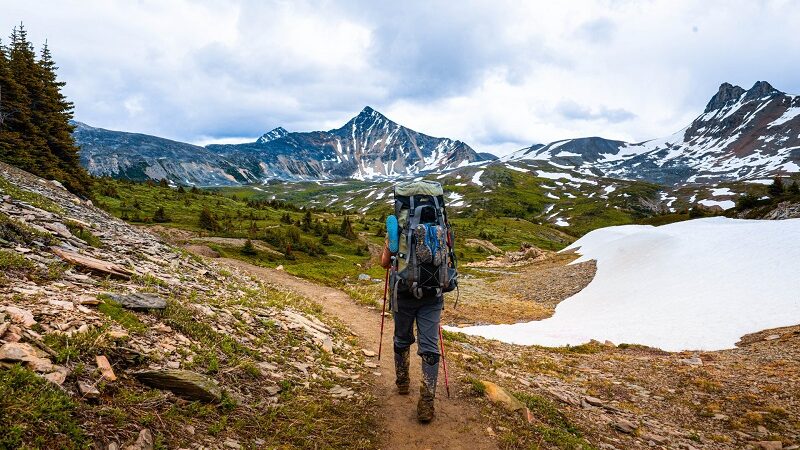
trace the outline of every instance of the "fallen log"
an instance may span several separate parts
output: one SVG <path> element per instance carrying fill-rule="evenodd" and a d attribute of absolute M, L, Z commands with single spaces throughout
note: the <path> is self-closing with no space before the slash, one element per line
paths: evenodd
<path fill-rule="evenodd" d="M 93 272 L 117 277 L 125 279 L 130 279 L 133 274 L 130 270 L 120 265 L 95 258 L 59 247 L 51 247 L 52 252 L 66 261 L 89 270 Z"/>

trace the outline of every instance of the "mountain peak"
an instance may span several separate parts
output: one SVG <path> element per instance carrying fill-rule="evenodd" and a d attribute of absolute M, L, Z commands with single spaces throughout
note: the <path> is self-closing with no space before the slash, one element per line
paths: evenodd
<path fill-rule="evenodd" d="M 741 87 L 732 85 L 730 83 L 724 82 L 720 86 L 718 91 L 711 99 L 707 105 L 704 112 L 709 112 L 723 107 L 738 100 L 746 91 Z"/>
<path fill-rule="evenodd" d="M 783 94 L 765 81 L 758 81 L 746 92 L 745 100 L 749 100 L 761 98 L 771 96 L 774 94 Z"/>
<path fill-rule="evenodd" d="M 290 133 L 282 127 L 277 127 L 259 137 L 256 142 L 262 144 L 281 138 Z"/>

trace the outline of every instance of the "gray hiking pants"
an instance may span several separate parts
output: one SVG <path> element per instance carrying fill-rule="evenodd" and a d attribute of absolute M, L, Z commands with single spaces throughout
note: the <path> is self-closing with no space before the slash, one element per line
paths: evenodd
<path fill-rule="evenodd" d="M 394 346 L 396 350 L 406 349 L 415 342 L 414 329 L 414 323 L 416 322 L 419 355 L 428 354 L 439 355 L 439 329 L 441 316 L 444 305 L 443 297 L 425 297 L 418 299 L 407 293 L 398 293 L 396 301 L 397 305 L 394 314 Z"/>

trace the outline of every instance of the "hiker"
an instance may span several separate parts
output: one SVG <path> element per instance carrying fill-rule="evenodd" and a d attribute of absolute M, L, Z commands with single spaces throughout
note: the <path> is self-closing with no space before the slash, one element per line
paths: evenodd
<path fill-rule="evenodd" d="M 440 183 L 424 181 L 402 183 L 395 187 L 395 215 L 387 219 L 387 238 L 381 257 L 381 265 L 388 271 L 387 276 L 394 322 L 394 332 L 393 341 L 397 388 L 400 395 L 408 395 L 410 385 L 410 346 L 417 341 L 418 354 L 421 358 L 422 374 L 419 399 L 417 406 L 417 419 L 423 423 L 431 421 L 434 415 L 434 403 L 440 360 L 440 322 L 444 304 L 444 293 L 454 289 L 456 284 L 455 259 L 452 249 L 452 238 L 444 206 L 443 192 Z M 416 339 L 413 328 L 416 323 Z"/>

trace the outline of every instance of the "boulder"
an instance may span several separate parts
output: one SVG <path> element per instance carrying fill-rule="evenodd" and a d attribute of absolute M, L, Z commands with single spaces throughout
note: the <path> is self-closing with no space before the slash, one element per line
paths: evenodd
<path fill-rule="evenodd" d="M 178 395 L 186 398 L 218 403 L 222 398 L 222 391 L 214 380 L 204 375 L 192 371 L 171 369 L 162 369 L 160 370 L 147 370 L 133 373 L 138 380 L 152 387 L 159 389 L 166 389 Z"/>
<path fill-rule="evenodd" d="M 757 449 L 762 450 L 781 450 L 783 447 L 781 441 L 759 441 L 755 443 Z"/>
<path fill-rule="evenodd" d="M 125 308 L 138 311 L 144 311 L 152 309 L 164 309 L 166 306 L 166 300 L 159 296 L 154 294 L 144 293 L 140 293 L 123 294 L 119 294 L 107 293 L 106 295 Z"/>
<path fill-rule="evenodd" d="M 3 344 L 0 348 L 0 360 L 11 362 L 19 362 L 26 361 L 33 358 L 38 358 L 41 356 L 37 350 L 30 344 L 15 342 Z"/>
<path fill-rule="evenodd" d="M 511 395 L 503 388 L 489 381 L 481 381 L 481 382 L 485 388 L 485 395 L 491 402 L 499 404 L 511 412 L 523 411 L 527 409 L 523 403 Z"/>
<path fill-rule="evenodd" d="M 132 444 L 125 447 L 124 450 L 153 450 L 154 446 L 154 437 L 149 429 L 142 429 L 139 434 L 136 441 Z"/>
<path fill-rule="evenodd" d="M 33 314 L 29 311 L 25 309 L 20 308 L 13 306 L 6 306 L 4 309 L 6 313 L 10 316 L 12 322 L 18 323 L 23 325 L 24 327 L 28 328 L 38 323 L 34 319 Z"/>
<path fill-rule="evenodd" d="M 97 366 L 101 373 L 103 378 L 109 381 L 115 381 L 117 378 L 106 356 L 102 355 L 97 355 L 96 360 Z"/>
<path fill-rule="evenodd" d="M 78 381 L 78 387 L 80 392 L 83 397 L 87 399 L 96 399 L 100 397 L 100 392 L 92 385 L 88 383 L 83 381 Z"/>

